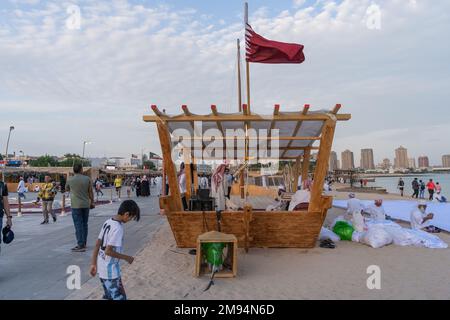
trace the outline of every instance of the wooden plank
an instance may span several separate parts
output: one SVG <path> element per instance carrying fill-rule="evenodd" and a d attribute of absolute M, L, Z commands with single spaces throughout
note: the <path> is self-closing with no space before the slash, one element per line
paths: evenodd
<path fill-rule="evenodd" d="M 315 136 L 293 137 L 286 136 L 278 137 L 247 137 L 249 138 L 244 137 L 232 136 L 234 137 L 229 137 L 222 135 L 222 137 L 211 136 L 193 137 L 183 137 L 183 140 L 189 141 L 192 140 L 206 140 L 210 141 L 211 139 L 220 140 L 264 140 L 270 140 L 291 141 L 304 141 L 313 140 L 315 141 L 320 140 L 320 136 Z"/>
<path fill-rule="evenodd" d="M 157 122 L 157 127 L 160 141 L 165 172 L 168 178 L 170 194 L 172 196 L 174 203 L 174 208 L 178 210 L 182 210 L 183 206 L 182 205 L 181 197 L 176 173 L 176 169 L 171 157 L 171 142 L 168 129 L 165 124 L 161 121 Z"/>
<path fill-rule="evenodd" d="M 242 122 L 249 121 L 262 121 L 266 122 L 272 120 L 281 122 L 286 121 L 326 121 L 330 119 L 329 114 L 309 114 L 305 115 L 299 114 L 280 114 L 276 116 L 271 115 L 269 116 L 263 116 L 255 114 L 246 115 L 242 114 L 229 114 L 225 115 L 221 114 L 217 116 L 213 115 L 194 115 L 190 116 L 182 115 L 170 117 L 162 113 L 154 116 L 150 115 L 143 115 L 143 122 L 157 122 L 161 120 L 168 122 L 178 122 L 201 121 L 214 122 L 218 121 L 222 122 L 227 121 L 227 122 L 232 121 Z M 338 121 L 347 121 L 351 119 L 351 114 L 337 114 L 336 117 Z"/>
<path fill-rule="evenodd" d="M 323 223 L 324 210 L 311 212 L 301 211 L 295 212 L 279 211 L 275 212 L 255 211 L 253 209 L 248 238 L 248 247 L 253 248 L 257 247 L 262 248 L 311 248 L 315 247 L 318 236 Z M 216 230 L 216 215 L 214 211 L 202 212 L 194 211 L 196 212 L 172 212 L 167 217 L 179 248 L 195 248 L 197 245 L 197 237 L 205 232 L 203 227 L 206 223 L 207 231 Z M 243 212 L 234 212 L 224 211 L 222 214 L 221 227 L 223 233 L 235 235 L 238 240 L 238 246 L 245 249 L 246 241 L 246 232 L 243 221 Z"/>
<path fill-rule="evenodd" d="M 315 170 L 314 174 L 314 178 L 313 187 L 311 193 L 311 200 L 309 206 L 309 211 L 319 211 L 321 210 L 323 187 L 324 183 L 328 170 L 329 159 L 333 142 L 335 129 L 336 125 L 336 121 L 330 120 L 326 122 L 326 123 L 323 129 L 321 141 Z"/>

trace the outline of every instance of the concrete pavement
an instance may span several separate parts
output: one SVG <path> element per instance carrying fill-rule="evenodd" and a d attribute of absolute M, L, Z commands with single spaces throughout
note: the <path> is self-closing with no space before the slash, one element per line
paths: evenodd
<path fill-rule="evenodd" d="M 69 276 L 66 272 L 68 266 L 75 265 L 79 266 L 81 270 L 81 281 L 82 285 L 91 278 L 88 274 L 92 250 L 103 222 L 116 213 L 121 202 L 115 202 L 111 204 L 100 206 L 90 211 L 88 241 L 88 250 L 84 253 L 74 253 L 69 250 L 76 245 L 74 228 L 71 213 L 64 217 L 59 217 L 56 223 L 51 222 L 46 225 L 39 225 L 43 219 L 41 214 L 31 214 L 13 218 L 13 230 L 15 234 L 15 240 L 9 245 L 2 244 L 0 256 L 0 299 L 62 299 L 74 294 L 74 290 L 68 290 L 66 283 Z M 163 217 L 159 215 L 158 197 L 151 196 L 146 198 L 133 198 L 139 205 L 141 209 L 141 219 L 138 223 L 133 221 L 125 224 L 124 253 L 134 255 L 139 251 L 149 242 L 153 234 L 161 224 Z M 153 188 L 152 193 L 157 192 Z"/>

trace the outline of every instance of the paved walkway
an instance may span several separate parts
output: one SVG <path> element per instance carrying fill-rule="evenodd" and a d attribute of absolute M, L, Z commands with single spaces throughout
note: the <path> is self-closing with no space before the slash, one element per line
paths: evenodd
<path fill-rule="evenodd" d="M 24 215 L 13 219 L 13 229 L 15 233 L 15 239 L 11 245 L 2 244 L 0 256 L 0 299 L 63 299 L 75 292 L 68 289 L 66 284 L 68 276 L 66 272 L 68 266 L 75 265 L 80 267 L 82 275 L 82 285 L 92 278 L 88 274 L 92 250 L 97 236 L 104 221 L 116 213 L 121 202 L 114 202 L 111 204 L 100 206 L 91 211 L 89 223 L 88 250 L 84 253 L 73 253 L 69 250 L 76 245 L 73 223 L 70 213 L 64 217 L 59 217 L 57 223 L 51 223 L 47 225 L 39 225 L 43 217 L 39 214 Z M 141 208 L 141 220 L 137 223 L 133 221 L 125 225 L 125 253 L 134 255 L 144 247 L 150 240 L 153 234 L 160 226 L 164 219 L 159 214 L 158 197 L 149 197 L 147 198 L 134 198 Z"/>

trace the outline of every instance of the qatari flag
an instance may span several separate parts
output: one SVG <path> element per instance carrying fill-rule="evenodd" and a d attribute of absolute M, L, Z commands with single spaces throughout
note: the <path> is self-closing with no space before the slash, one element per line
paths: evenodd
<path fill-rule="evenodd" d="M 296 63 L 298 64 L 304 62 L 305 58 L 303 52 L 304 46 L 299 44 L 285 43 L 266 39 L 255 32 L 249 24 L 246 25 L 246 61 L 257 63 L 278 64 Z"/>

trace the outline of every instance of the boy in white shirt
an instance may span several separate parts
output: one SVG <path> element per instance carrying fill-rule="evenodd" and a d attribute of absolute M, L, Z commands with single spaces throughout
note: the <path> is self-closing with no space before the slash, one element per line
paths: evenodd
<path fill-rule="evenodd" d="M 91 262 L 90 273 L 93 277 L 98 274 L 104 290 L 104 299 L 111 300 L 126 300 L 126 294 L 121 279 L 121 274 L 119 260 L 125 260 L 130 264 L 134 261 L 133 257 L 126 255 L 122 253 L 123 247 L 123 224 L 133 220 L 139 221 L 140 217 L 140 209 L 134 200 L 126 200 L 119 206 L 118 214 L 106 221 L 102 227 L 94 249 Z"/>

